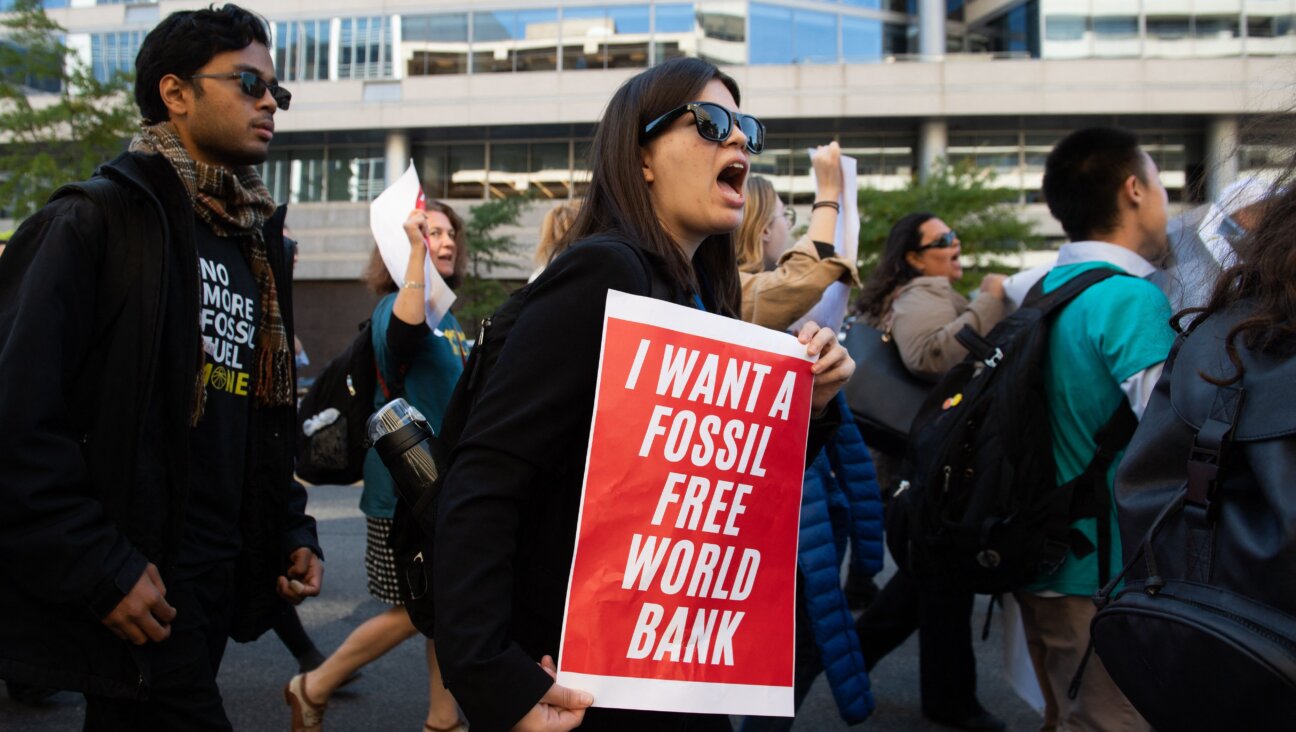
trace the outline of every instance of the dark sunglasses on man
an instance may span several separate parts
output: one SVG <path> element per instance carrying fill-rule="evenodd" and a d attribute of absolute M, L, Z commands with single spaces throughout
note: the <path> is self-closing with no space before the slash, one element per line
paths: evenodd
<path fill-rule="evenodd" d="M 958 236 L 955 231 L 951 230 L 946 232 L 935 241 L 925 244 L 919 246 L 916 251 L 921 252 L 930 249 L 944 249 L 954 247 L 957 243 Z"/>
<path fill-rule="evenodd" d="M 662 115 L 649 123 L 643 128 L 640 138 L 641 144 L 663 131 L 683 114 L 692 113 L 698 134 L 704 139 L 719 143 L 725 142 L 731 134 L 735 123 L 742 130 L 746 138 L 746 149 L 753 154 L 760 154 L 764 148 L 765 127 L 758 119 L 750 115 L 734 112 L 718 104 L 707 102 L 690 102 Z"/>
<path fill-rule="evenodd" d="M 226 73 L 198 74 L 191 75 L 189 79 L 210 79 L 237 80 L 243 93 L 259 101 L 268 89 L 280 110 L 288 110 L 291 100 L 292 94 L 276 82 L 266 82 L 254 72 L 245 70 Z"/>

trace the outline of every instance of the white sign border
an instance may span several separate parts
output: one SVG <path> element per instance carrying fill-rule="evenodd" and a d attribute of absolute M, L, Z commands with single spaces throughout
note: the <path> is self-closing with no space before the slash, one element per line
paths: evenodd
<path fill-rule="evenodd" d="M 609 289 L 607 294 L 589 442 L 587 448 L 577 523 L 564 606 L 556 684 L 591 693 L 594 698 L 593 707 L 703 714 L 728 714 L 795 717 L 794 686 L 772 686 L 607 676 L 564 671 L 561 666 L 566 637 L 572 586 L 571 578 L 579 548 L 580 528 L 583 524 L 588 476 L 599 406 L 609 319 L 626 320 L 764 351 L 813 363 L 818 357 L 806 354 L 805 346 L 793 336 L 740 320 L 726 318 L 670 302 Z M 796 595 L 792 592 L 793 640 L 796 636 Z M 789 676 L 795 681 L 795 641 Z M 799 547 L 800 523 L 798 519 L 794 547 Z M 664 698 L 675 703 L 662 704 Z"/>

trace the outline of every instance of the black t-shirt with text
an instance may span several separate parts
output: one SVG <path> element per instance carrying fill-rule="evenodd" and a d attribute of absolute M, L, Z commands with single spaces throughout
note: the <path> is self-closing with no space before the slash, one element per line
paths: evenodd
<path fill-rule="evenodd" d="M 196 573 L 216 563 L 235 560 L 241 547 L 238 523 L 244 478 L 256 330 L 260 315 L 259 293 L 239 239 L 218 237 L 199 219 L 195 226 L 200 275 L 201 314 L 200 321 L 205 356 L 202 374 L 206 395 L 203 416 L 191 433 L 190 491 L 183 546 L 177 564 L 183 573 Z"/>

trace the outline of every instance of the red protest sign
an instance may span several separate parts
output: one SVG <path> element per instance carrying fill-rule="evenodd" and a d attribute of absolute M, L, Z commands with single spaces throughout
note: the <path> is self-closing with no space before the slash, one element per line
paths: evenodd
<path fill-rule="evenodd" d="M 608 294 L 601 360 L 580 517 L 562 637 L 558 683 L 592 692 L 597 706 L 722 714 L 792 715 L 796 550 L 812 379 L 804 347 L 788 335 L 681 306 L 613 291 Z"/>

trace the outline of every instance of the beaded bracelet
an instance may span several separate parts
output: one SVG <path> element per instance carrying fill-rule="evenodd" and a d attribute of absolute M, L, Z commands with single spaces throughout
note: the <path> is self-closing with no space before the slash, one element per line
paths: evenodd
<path fill-rule="evenodd" d="M 401 283 L 400 287 L 404 289 L 423 289 L 425 283 L 408 280 Z"/>

